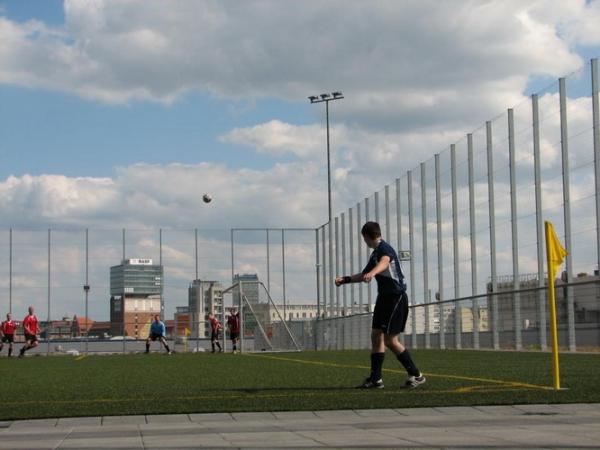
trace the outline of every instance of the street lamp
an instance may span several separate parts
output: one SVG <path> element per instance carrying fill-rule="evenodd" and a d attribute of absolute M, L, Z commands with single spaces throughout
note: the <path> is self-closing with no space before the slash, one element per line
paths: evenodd
<path fill-rule="evenodd" d="M 329 242 L 329 250 L 330 260 L 329 269 L 330 279 L 333 280 L 333 266 L 331 263 L 331 256 L 333 255 L 332 232 L 332 227 L 331 223 L 332 219 L 331 183 L 330 141 L 329 124 L 329 102 L 345 98 L 339 90 L 331 93 L 325 93 L 318 95 L 312 95 L 308 97 L 311 104 L 325 102 L 326 106 L 326 122 L 327 144 L 327 167 L 328 189 L 328 220 Z M 333 316 L 333 283 L 330 283 L 330 316 Z M 318 305 L 318 316 L 320 315 L 319 300 Z"/>

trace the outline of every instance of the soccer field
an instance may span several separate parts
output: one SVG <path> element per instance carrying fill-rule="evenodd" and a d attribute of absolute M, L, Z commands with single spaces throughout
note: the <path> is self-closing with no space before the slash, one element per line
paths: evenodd
<path fill-rule="evenodd" d="M 600 380 L 597 373 L 600 363 L 600 355 L 586 354 L 561 354 L 562 386 L 569 389 L 558 392 L 552 390 L 551 355 L 542 353 L 433 350 L 413 350 L 414 359 L 428 378 L 427 384 L 415 390 L 401 389 L 406 375 L 397 360 L 387 353 L 384 368 L 385 389 L 364 391 L 353 388 L 368 374 L 368 351 L 345 351 L 261 354 L 149 354 L 69 357 L 65 356 L 0 359 L 1 392 L 0 420 L 34 418 L 106 415 L 210 412 L 390 408 L 431 406 L 582 402 L 600 402 Z"/>

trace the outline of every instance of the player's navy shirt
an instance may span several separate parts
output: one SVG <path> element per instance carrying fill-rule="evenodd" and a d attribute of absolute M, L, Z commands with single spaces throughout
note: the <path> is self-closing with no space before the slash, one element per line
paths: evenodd
<path fill-rule="evenodd" d="M 404 277 L 398 257 L 396 252 L 391 245 L 381 239 L 378 245 L 373 251 L 367 264 L 361 273 L 366 274 L 374 268 L 384 255 L 390 257 L 390 264 L 385 270 L 375 276 L 378 287 L 378 294 L 381 296 L 397 296 L 406 291 L 406 285 L 404 281 Z"/>

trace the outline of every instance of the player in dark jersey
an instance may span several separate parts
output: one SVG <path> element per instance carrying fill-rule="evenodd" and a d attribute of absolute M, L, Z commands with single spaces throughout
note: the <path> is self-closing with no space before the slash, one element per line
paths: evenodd
<path fill-rule="evenodd" d="M 227 320 L 227 324 L 229 328 L 230 334 L 230 338 L 232 342 L 232 351 L 234 354 L 238 352 L 237 347 L 237 342 L 239 341 L 240 325 L 240 318 L 236 308 L 232 308 L 229 316 Z"/>
<path fill-rule="evenodd" d="M 0 329 L 1 340 L 0 345 L 0 352 L 2 351 L 5 343 L 8 343 L 8 356 L 11 357 L 13 349 L 14 337 L 18 323 L 13 320 L 10 313 L 6 315 L 6 321 L 2 322 Z"/>
<path fill-rule="evenodd" d="M 215 353 L 215 344 L 218 348 L 220 353 L 223 351 L 219 341 L 219 330 L 223 328 L 222 324 L 219 321 L 211 312 L 208 316 L 208 320 L 211 328 L 211 341 L 212 353 Z"/>
<path fill-rule="evenodd" d="M 372 343 L 371 358 L 371 373 L 359 388 L 383 388 L 382 371 L 386 347 L 392 351 L 408 373 L 408 378 L 405 383 L 405 387 L 414 388 L 424 384 L 426 380 L 413 361 L 408 351 L 398 338 L 399 334 L 404 331 L 409 312 L 408 299 L 406 293 L 406 285 L 398 257 L 394 249 L 381 238 L 381 230 L 379 224 L 375 222 L 368 222 L 361 228 L 361 233 L 365 242 L 373 251 L 366 266 L 361 273 L 350 276 L 337 277 L 335 281 L 336 287 L 346 283 L 365 282 L 370 283 L 374 277 L 377 281 L 378 293 L 373 314 L 371 338 Z"/>

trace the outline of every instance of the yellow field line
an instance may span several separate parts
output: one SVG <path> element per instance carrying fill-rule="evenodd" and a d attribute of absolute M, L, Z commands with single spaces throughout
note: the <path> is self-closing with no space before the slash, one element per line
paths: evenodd
<path fill-rule="evenodd" d="M 79 361 L 85 358 L 86 358 L 87 355 L 82 355 L 74 359 L 77 361 Z"/>
<path fill-rule="evenodd" d="M 518 387 L 543 390 L 553 390 L 552 387 L 519 382 L 517 381 L 510 381 L 487 378 L 462 376 L 443 374 L 436 374 L 428 372 L 424 374 L 430 377 L 435 377 L 452 379 L 470 381 L 483 382 L 502 385 L 512 387 Z M 257 357 L 292 362 L 342 368 L 370 369 L 371 367 L 355 365 L 348 365 L 301 359 L 292 358 L 258 354 L 245 354 Z M 397 369 L 382 369 L 386 372 L 397 373 L 402 373 L 402 371 Z"/>

